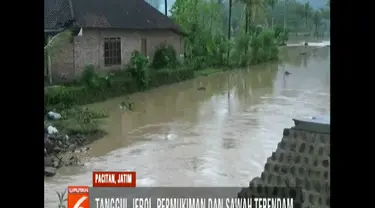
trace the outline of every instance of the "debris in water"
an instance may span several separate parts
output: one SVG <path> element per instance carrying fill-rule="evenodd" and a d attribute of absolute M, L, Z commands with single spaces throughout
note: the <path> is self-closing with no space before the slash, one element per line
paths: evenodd
<path fill-rule="evenodd" d="M 134 107 L 134 103 L 132 102 L 127 102 L 127 103 L 124 101 L 122 101 L 120 105 L 120 109 L 123 110 L 128 110 L 133 111 Z"/>

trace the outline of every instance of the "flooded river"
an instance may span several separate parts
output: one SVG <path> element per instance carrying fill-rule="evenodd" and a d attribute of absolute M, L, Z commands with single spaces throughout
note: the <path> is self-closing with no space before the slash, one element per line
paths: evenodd
<path fill-rule="evenodd" d="M 121 97 L 90 105 L 91 108 L 108 112 L 109 116 L 104 127 L 109 133 L 106 137 L 92 144 L 92 149 L 84 155 L 87 164 L 82 167 L 66 167 L 61 169 L 55 177 L 45 179 L 45 207 L 56 207 L 57 199 L 55 191 L 62 191 L 69 185 L 92 185 L 92 170 L 137 170 L 137 186 L 246 186 L 253 177 L 260 175 L 267 158 L 276 148 L 282 136 L 283 129 L 293 125 L 292 118 L 329 114 L 330 110 L 330 56 L 329 47 L 318 47 L 306 56 L 300 55 L 304 47 L 284 47 L 282 51 L 283 62 L 253 66 L 247 69 L 239 69 L 163 87 L 131 95 L 131 99 L 135 102 L 135 112 L 124 112 L 118 107 L 125 98 Z M 285 70 L 291 72 L 290 76 L 284 77 Z M 205 87 L 206 91 L 198 91 L 197 87 Z"/>

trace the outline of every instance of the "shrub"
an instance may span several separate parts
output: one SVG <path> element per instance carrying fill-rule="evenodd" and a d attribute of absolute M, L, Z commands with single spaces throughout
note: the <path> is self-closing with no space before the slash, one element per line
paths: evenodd
<path fill-rule="evenodd" d="M 137 77 L 137 73 L 143 74 L 144 70 L 135 70 L 141 68 L 146 69 L 148 79 L 147 86 L 150 87 L 155 87 L 166 84 L 170 84 L 175 82 L 194 78 L 194 71 L 190 69 L 183 69 L 173 70 L 167 69 L 155 71 L 148 71 L 146 67 L 143 67 L 148 63 L 143 59 L 146 57 L 137 57 L 140 59 L 135 59 L 136 55 L 134 55 L 133 65 L 128 65 L 132 70 L 126 70 L 110 73 L 113 77 L 111 85 L 104 85 L 98 88 L 91 88 L 84 86 L 60 86 L 46 87 L 44 91 L 44 98 L 45 112 L 55 109 L 59 111 L 67 108 L 71 108 L 77 105 L 82 105 L 105 100 L 112 97 L 122 96 L 123 95 L 136 92 L 145 89 L 145 85 L 141 83 L 136 78 L 132 78 L 132 76 Z"/>
<path fill-rule="evenodd" d="M 68 108 L 76 104 L 77 102 L 77 98 L 81 97 L 85 97 L 84 96 L 86 89 L 82 86 L 69 87 L 63 86 L 52 86 L 54 87 L 49 87 L 45 88 L 44 93 L 44 97 L 45 109 L 49 110 L 56 109 L 61 109 Z"/>
<path fill-rule="evenodd" d="M 138 87 L 143 88 L 149 87 L 148 86 L 150 79 L 149 71 L 147 67 L 148 63 L 148 58 L 142 54 L 137 51 L 134 51 L 132 54 L 130 62 L 128 66 L 128 69 L 132 75 L 132 78 L 135 79 L 138 85 Z"/>
<path fill-rule="evenodd" d="M 234 62 L 230 63 L 234 65 L 244 66 L 248 65 L 250 63 L 249 54 L 246 54 L 245 51 L 249 51 L 249 47 L 251 38 L 251 36 L 244 33 L 245 32 L 240 32 L 237 36 L 236 38 L 234 52 L 231 57 L 231 60 Z"/>
<path fill-rule="evenodd" d="M 287 28 L 284 32 L 284 28 L 280 26 L 276 26 L 274 30 L 274 36 L 276 39 L 278 45 L 285 45 L 288 40 L 289 36 L 289 31 Z"/>
<path fill-rule="evenodd" d="M 86 87 L 90 89 L 97 89 L 103 87 L 111 86 L 113 83 L 114 75 L 111 73 L 104 73 L 100 74 L 96 72 L 93 65 L 87 65 L 84 70 L 79 80 L 79 83 Z"/>
<path fill-rule="evenodd" d="M 86 135 L 96 133 L 102 133 L 103 130 L 100 129 L 100 124 L 102 123 L 102 119 L 107 117 L 107 115 L 103 113 L 97 113 L 86 108 L 78 107 L 72 107 L 74 108 L 66 109 L 61 111 L 62 119 L 58 120 L 50 121 L 56 128 L 61 129 L 66 133 L 71 134 L 82 134 Z"/>
<path fill-rule="evenodd" d="M 169 68 L 176 68 L 177 64 L 178 66 L 177 54 L 175 50 L 172 45 L 160 44 L 156 50 L 153 58 L 152 67 L 156 69 Z"/>
<path fill-rule="evenodd" d="M 257 35 L 258 34 L 253 34 L 250 42 L 251 50 L 251 62 L 255 64 L 275 59 L 277 59 L 278 55 L 278 50 L 275 38 L 274 37 L 274 32 L 271 30 L 265 29 Z"/>

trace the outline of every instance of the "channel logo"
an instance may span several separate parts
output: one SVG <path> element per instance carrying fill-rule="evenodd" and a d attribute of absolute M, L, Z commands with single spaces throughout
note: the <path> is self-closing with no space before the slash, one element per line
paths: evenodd
<path fill-rule="evenodd" d="M 89 208 L 90 203 L 89 202 L 89 187 L 87 186 L 68 186 L 68 207 L 66 208 Z"/>

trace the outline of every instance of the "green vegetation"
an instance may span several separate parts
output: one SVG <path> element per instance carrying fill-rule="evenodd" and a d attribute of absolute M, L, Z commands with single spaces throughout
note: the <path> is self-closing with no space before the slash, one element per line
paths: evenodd
<path fill-rule="evenodd" d="M 277 59 L 278 49 L 277 47 L 278 39 L 284 37 L 280 33 L 276 34 L 272 28 L 268 28 L 261 26 L 257 26 L 251 21 L 250 8 L 257 6 L 252 4 L 247 4 L 245 11 L 248 11 L 244 18 L 238 20 L 236 24 L 240 26 L 232 39 L 232 35 L 231 22 L 227 26 L 226 22 L 231 19 L 230 15 L 227 20 L 223 19 L 226 13 L 226 7 L 220 2 L 197 0 L 176 0 L 171 10 L 171 18 L 182 27 L 183 31 L 187 34 L 184 40 L 185 48 L 185 57 L 184 64 L 189 66 L 195 70 L 207 68 L 213 68 L 225 66 L 232 67 L 237 67 L 264 62 L 270 60 Z"/>
<path fill-rule="evenodd" d="M 288 40 L 290 33 L 303 33 L 314 34 L 318 37 L 329 23 L 329 7 L 314 11 L 308 3 L 303 4 L 293 0 L 280 1 L 276 0 L 240 0 L 236 1 L 228 0 L 211 1 L 199 0 L 176 0 L 171 9 L 171 18 L 180 25 L 185 34 L 184 41 L 184 57 L 181 61 L 173 46 L 163 44 L 158 47 L 150 63 L 149 58 L 137 51 L 133 52 L 130 62 L 119 71 L 107 72 L 102 72 L 91 65 L 87 66 L 79 79 L 74 84 L 48 87 L 45 88 L 45 110 L 55 109 L 66 114 L 65 118 L 55 123 L 56 127 L 61 127 L 69 132 L 78 133 L 88 133 L 98 131 L 97 116 L 86 109 L 75 107 L 77 106 L 100 101 L 110 98 L 145 90 L 155 87 L 211 74 L 234 68 L 242 67 L 278 59 L 279 55 L 279 46 L 285 44 Z M 51 57 L 57 54 L 61 45 L 72 40 L 71 32 L 66 31 L 57 35 L 52 39 L 48 41 L 44 49 L 46 56 Z M 121 103 L 124 108 L 132 110 L 133 106 L 128 103 Z"/>
<path fill-rule="evenodd" d="M 52 125 L 64 133 L 70 134 L 92 135 L 96 136 L 104 133 L 99 127 L 102 118 L 107 117 L 103 114 L 98 114 L 91 111 L 86 108 L 78 107 L 80 105 L 101 101 L 109 98 L 144 90 L 154 87 L 194 78 L 194 71 L 190 69 L 186 69 L 182 66 L 177 69 L 168 69 L 166 68 L 157 70 L 150 67 L 154 65 L 161 67 L 172 66 L 171 62 L 157 62 L 149 63 L 147 57 L 136 51 L 132 54 L 131 60 L 124 70 L 105 73 L 98 73 L 92 65 L 87 66 L 79 79 L 72 85 L 67 86 L 63 85 L 46 87 L 44 93 L 45 113 L 51 110 L 56 110 L 61 113 L 63 119 L 48 122 L 46 125 Z M 124 102 L 120 105 L 128 110 L 133 110 L 133 104 L 128 101 Z M 175 55 L 172 53 L 166 53 L 165 59 L 170 60 L 174 63 L 173 58 L 167 58 Z M 164 50 L 162 45 L 160 50 Z"/>
<path fill-rule="evenodd" d="M 193 78 L 194 76 L 194 71 L 182 68 L 174 70 L 166 69 L 158 71 L 152 70 L 148 68 L 137 68 L 143 66 L 139 61 L 145 58 L 140 55 L 134 55 L 131 62 L 132 63 L 127 70 L 109 73 L 96 73 L 92 66 L 87 66 L 80 80 L 77 84 L 70 86 L 63 86 L 65 85 L 47 87 L 45 88 L 44 95 L 45 109 L 49 110 L 54 109 L 60 110 L 70 108 L 76 106 L 105 100 L 112 97 L 116 97 L 159 86 Z"/>
<path fill-rule="evenodd" d="M 63 134 L 74 135 L 90 135 L 88 136 L 97 135 L 102 135 L 105 133 L 101 130 L 99 126 L 102 122 L 102 119 L 108 116 L 104 113 L 100 113 L 94 112 L 84 107 L 72 107 L 74 108 L 64 109 L 60 111 L 62 118 L 58 120 L 54 120 L 46 122 L 47 125 L 51 125 L 62 131 L 59 132 Z"/>
<path fill-rule="evenodd" d="M 313 37 L 317 39 L 329 35 L 330 27 L 330 13 L 329 0 L 325 8 L 313 9 L 308 1 L 303 2 L 294 0 L 281 0 L 275 2 L 273 6 L 268 7 L 267 20 L 273 20 L 274 24 L 281 26 L 289 31 L 290 35 L 295 36 L 306 36 Z M 271 2 L 274 0 L 269 0 L 267 1 Z"/>

